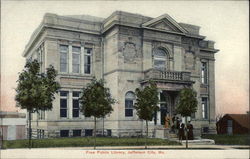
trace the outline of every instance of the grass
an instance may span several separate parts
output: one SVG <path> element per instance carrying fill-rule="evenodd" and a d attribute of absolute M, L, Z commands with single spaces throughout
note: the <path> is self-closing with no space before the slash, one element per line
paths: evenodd
<path fill-rule="evenodd" d="M 32 148 L 38 148 L 57 147 L 84 147 L 91 146 L 91 148 L 94 144 L 94 138 L 92 137 L 79 137 L 75 138 L 63 138 L 43 139 L 33 139 L 32 142 Z M 141 146 L 145 145 L 145 139 L 143 138 L 121 138 L 101 137 L 97 137 L 96 140 L 96 146 Z M 22 140 L 4 141 L 4 148 L 28 148 L 28 143 L 30 142 L 26 139 L 27 140 Z M 147 144 L 148 145 L 180 145 L 180 143 L 163 139 L 149 138 Z"/>
<path fill-rule="evenodd" d="M 213 139 L 215 142 L 215 144 L 226 145 L 249 145 L 250 143 L 250 136 L 246 134 L 247 135 L 226 135 L 228 134 L 219 135 L 213 134 L 215 135 L 203 135 L 202 138 Z"/>

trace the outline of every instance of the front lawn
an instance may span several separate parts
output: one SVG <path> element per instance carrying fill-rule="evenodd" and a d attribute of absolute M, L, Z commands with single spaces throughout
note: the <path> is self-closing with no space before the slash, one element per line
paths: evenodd
<path fill-rule="evenodd" d="M 32 147 L 35 148 L 56 147 L 82 147 L 93 146 L 94 144 L 94 138 L 92 137 L 76 137 L 78 138 L 73 137 L 75 138 L 64 138 L 44 139 L 33 139 L 32 142 Z M 121 138 L 101 137 L 97 137 L 96 140 L 96 146 L 140 146 L 145 145 L 145 139 L 143 138 Z M 28 148 L 28 146 L 29 140 L 24 140 L 4 141 L 4 148 Z M 148 138 L 147 146 L 148 145 L 180 145 L 180 143 L 164 139 Z"/>
<path fill-rule="evenodd" d="M 213 134 L 215 135 L 203 135 L 202 138 L 211 139 L 213 139 L 215 142 L 215 144 L 226 145 L 249 145 L 250 143 L 250 136 L 248 135 L 226 135 L 228 134 L 219 135 Z"/>

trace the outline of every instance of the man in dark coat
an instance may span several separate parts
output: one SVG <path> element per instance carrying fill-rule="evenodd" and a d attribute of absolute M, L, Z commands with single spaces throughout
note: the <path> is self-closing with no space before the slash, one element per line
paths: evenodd
<path fill-rule="evenodd" d="M 179 139 L 179 141 L 181 141 L 185 139 L 184 130 L 185 125 L 182 123 L 179 129 L 178 135 Z"/>

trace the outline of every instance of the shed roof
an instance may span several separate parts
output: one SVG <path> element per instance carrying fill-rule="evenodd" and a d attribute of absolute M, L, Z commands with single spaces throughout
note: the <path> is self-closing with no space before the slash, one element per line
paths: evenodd
<path fill-rule="evenodd" d="M 230 117 L 243 127 L 250 129 L 250 121 L 249 114 L 227 114 L 224 116 L 228 115 Z"/>

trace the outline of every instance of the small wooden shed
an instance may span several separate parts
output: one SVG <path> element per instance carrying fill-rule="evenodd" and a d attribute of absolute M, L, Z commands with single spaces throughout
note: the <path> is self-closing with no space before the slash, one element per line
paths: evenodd
<path fill-rule="evenodd" d="M 250 133 L 250 120 L 249 116 L 250 114 L 226 114 L 216 123 L 217 129 L 217 133 L 220 134 L 245 134 Z"/>

